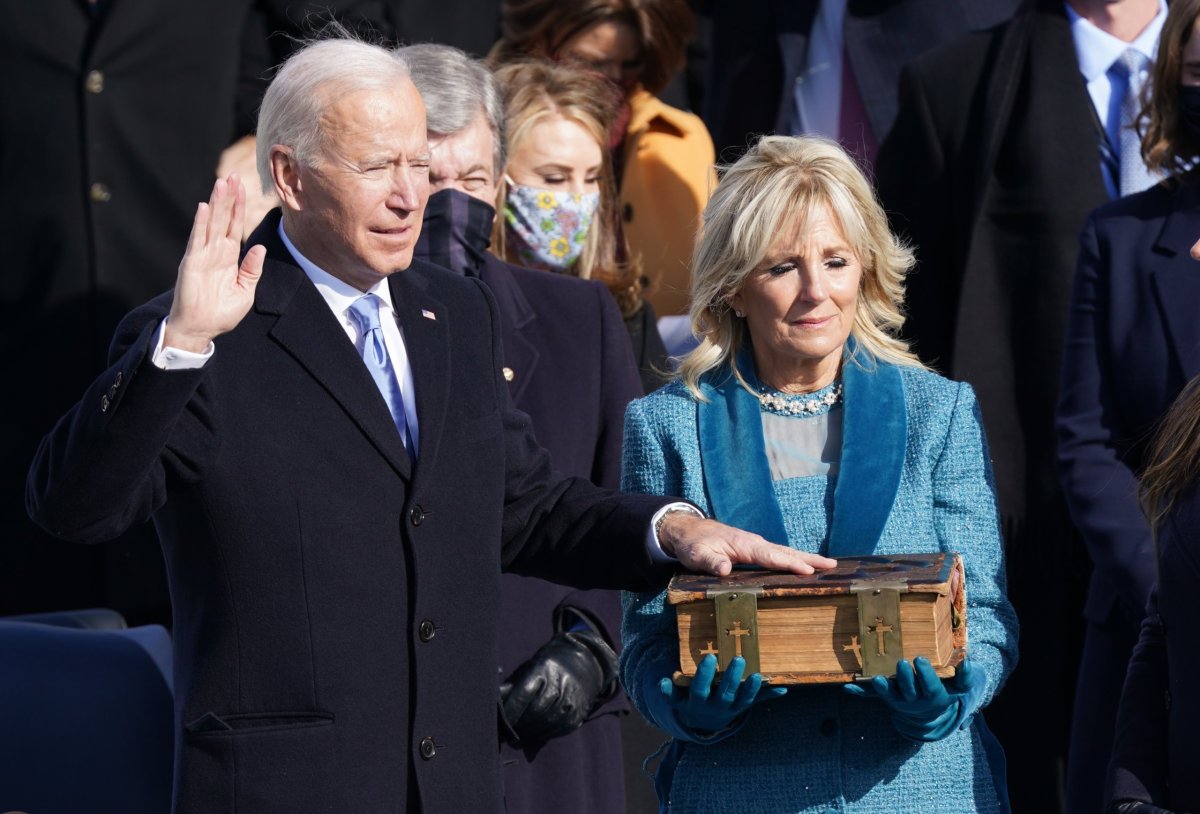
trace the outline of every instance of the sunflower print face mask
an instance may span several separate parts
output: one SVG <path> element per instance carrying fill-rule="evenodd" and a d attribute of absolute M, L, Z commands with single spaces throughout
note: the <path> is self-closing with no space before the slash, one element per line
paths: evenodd
<path fill-rule="evenodd" d="M 583 251 L 591 223 L 599 204 L 599 192 L 576 194 L 563 191 L 541 189 L 517 184 L 506 178 L 508 185 L 507 200 L 504 213 L 510 243 L 523 266 L 559 272 L 570 272 Z"/>

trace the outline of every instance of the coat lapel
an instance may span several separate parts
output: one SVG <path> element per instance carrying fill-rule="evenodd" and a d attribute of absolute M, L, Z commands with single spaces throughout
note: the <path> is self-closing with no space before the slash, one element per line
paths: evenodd
<path fill-rule="evenodd" d="M 1200 188 L 1190 184 L 1180 190 L 1154 246 L 1157 261 L 1152 272 L 1152 281 L 1159 308 L 1162 314 L 1181 369 L 1177 371 L 1181 381 L 1187 381 L 1194 371 L 1200 370 L 1200 263 L 1190 257 L 1190 247 L 1200 235 Z"/>
<path fill-rule="evenodd" d="M 451 374 L 451 359 L 448 340 L 451 329 L 450 321 L 453 317 L 443 303 L 434 298 L 424 268 L 427 264 L 415 260 L 408 269 L 392 275 L 389 279 L 393 302 L 404 339 L 413 375 L 416 404 L 418 439 L 417 468 L 424 461 L 435 461 L 445 423 L 446 405 Z"/>
<path fill-rule="evenodd" d="M 867 370 L 855 361 L 852 352 L 843 365 L 844 407 L 843 438 L 828 550 L 830 557 L 872 554 L 881 536 L 899 488 L 907 440 L 907 420 L 902 378 L 897 367 L 880 362 L 862 362 L 872 369 Z"/>
<path fill-rule="evenodd" d="M 730 371 L 724 371 L 705 379 L 700 388 L 708 400 L 699 402 L 697 419 L 705 486 L 715 519 L 760 535 L 770 541 L 786 545 L 788 539 L 782 513 L 777 500 L 767 458 L 758 401 Z M 756 382 L 748 351 L 743 351 L 737 362 L 748 382 Z"/>
<path fill-rule="evenodd" d="M 529 335 L 538 318 L 535 310 L 528 301 L 506 264 L 489 256 L 480 270 L 480 277 L 492 293 L 496 301 L 501 317 L 505 377 L 509 382 L 510 395 L 515 404 L 521 404 L 521 398 L 532 379 L 540 357 L 537 346 L 529 339 Z"/>
<path fill-rule="evenodd" d="M 269 256 L 256 295 L 255 309 L 259 314 L 277 317 L 269 332 L 270 337 L 287 351 L 335 400 L 402 478 L 411 479 L 412 465 L 388 408 L 357 352 L 322 297 L 282 244 L 276 231 L 279 218 L 276 212 L 260 226 L 247 242 L 247 246 L 260 243 L 266 246 Z"/>

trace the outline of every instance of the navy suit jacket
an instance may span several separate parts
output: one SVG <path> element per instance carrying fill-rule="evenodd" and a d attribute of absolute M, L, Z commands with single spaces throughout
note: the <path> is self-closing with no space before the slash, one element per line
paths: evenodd
<path fill-rule="evenodd" d="M 1153 544 L 1148 526 L 1137 502 L 1137 482 L 1152 429 L 1190 377 L 1200 372 L 1200 264 L 1189 256 L 1190 245 L 1200 236 L 1200 186 L 1192 184 L 1169 189 L 1162 186 L 1107 204 L 1094 212 L 1083 229 L 1078 267 L 1073 284 L 1057 419 L 1059 472 L 1072 519 L 1086 541 L 1094 566 L 1084 615 L 1102 623 L 1119 603 L 1129 619 L 1140 619 L 1154 578 Z"/>
<path fill-rule="evenodd" d="M 1200 494 L 1194 486 L 1182 495 L 1159 533 L 1157 554 L 1159 578 L 1147 607 L 1138 642 L 1130 662 L 1121 699 L 1109 773 L 1109 799 L 1151 802 L 1175 812 L 1200 812 L 1200 780 L 1196 774 L 1194 734 L 1200 722 L 1200 700 L 1192 688 L 1200 663 L 1195 646 L 1195 621 L 1200 608 Z"/>
<path fill-rule="evenodd" d="M 502 808 L 497 750 L 496 618 L 502 568 L 593 588 L 661 583 L 665 576 L 651 565 L 643 543 L 650 516 L 665 502 L 622 496 L 553 473 L 523 414 L 513 410 L 501 371 L 497 309 L 483 284 L 420 262 L 388 280 L 413 371 L 420 436 L 419 458 L 411 463 L 375 385 L 337 320 L 277 237 L 277 211 L 250 238 L 269 250 L 253 308 L 235 329 L 217 338 L 215 356 L 199 371 L 162 371 L 148 360 L 149 345 L 171 301 L 168 293 L 129 315 L 117 333 L 110 367 L 43 442 L 30 474 L 28 500 L 32 516 L 50 531 L 85 542 L 104 540 L 142 518 L 153 517 L 165 553 L 174 606 L 177 731 L 175 810 L 189 812 L 400 811 L 499 812 Z"/>

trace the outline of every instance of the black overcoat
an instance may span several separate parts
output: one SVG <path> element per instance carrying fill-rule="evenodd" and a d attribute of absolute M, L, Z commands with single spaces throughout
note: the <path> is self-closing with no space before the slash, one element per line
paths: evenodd
<path fill-rule="evenodd" d="M 501 567 L 536 576 L 569 579 L 580 587 L 629 587 L 662 582 L 644 550 L 648 521 L 664 500 L 621 496 L 553 473 L 524 416 L 512 408 L 503 376 L 495 305 L 483 284 L 420 262 L 388 278 L 414 376 L 420 445 L 416 465 L 410 462 L 382 398 L 336 318 L 278 239 L 274 212 L 250 239 L 269 248 L 253 308 L 235 329 L 217 339 L 214 358 L 197 371 L 162 371 L 147 360 L 148 346 L 171 301 L 167 294 L 131 314 L 120 327 L 110 366 L 41 445 L 28 481 L 31 514 L 52 533 L 86 542 L 107 539 L 138 519 L 152 516 L 165 552 L 175 614 L 175 683 L 178 726 L 175 810 L 182 812 L 400 811 L 501 812 L 497 733 L 496 632 Z"/>

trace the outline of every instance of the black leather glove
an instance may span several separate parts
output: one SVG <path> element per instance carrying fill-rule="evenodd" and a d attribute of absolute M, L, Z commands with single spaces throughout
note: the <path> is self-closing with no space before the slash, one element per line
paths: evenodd
<path fill-rule="evenodd" d="M 618 662 L 616 654 L 598 633 L 589 630 L 558 633 L 514 672 L 501 688 L 501 708 L 505 721 L 522 746 L 569 734 L 580 726 L 592 710 L 615 691 Z"/>
<path fill-rule="evenodd" d="M 1113 802 L 1108 809 L 1108 814 L 1174 814 L 1170 811 L 1150 803 L 1129 800 Z"/>

